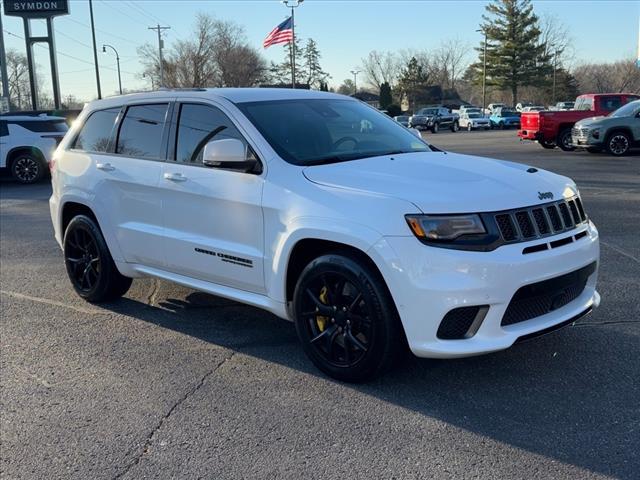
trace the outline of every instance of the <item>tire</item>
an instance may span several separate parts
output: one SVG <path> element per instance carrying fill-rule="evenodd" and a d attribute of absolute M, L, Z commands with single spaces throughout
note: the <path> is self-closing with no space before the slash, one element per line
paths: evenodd
<path fill-rule="evenodd" d="M 430 131 L 434 134 L 438 133 L 439 129 L 439 125 L 440 124 L 436 123 L 431 127 Z"/>
<path fill-rule="evenodd" d="M 543 140 L 542 140 L 538 142 L 543 148 L 548 149 L 554 149 L 556 146 L 554 142 Z"/>
<path fill-rule="evenodd" d="M 619 130 L 618 132 L 612 132 L 607 138 L 605 144 L 607 152 L 615 156 L 622 156 L 626 155 L 629 151 L 631 147 L 631 140 L 628 134 Z"/>
<path fill-rule="evenodd" d="M 498 126 L 500 130 L 504 130 L 506 128 L 504 123 L 502 122 L 501 121 L 498 125 Z"/>
<path fill-rule="evenodd" d="M 467 125 L 467 131 L 471 132 L 473 129 L 472 125 L 469 122 Z"/>
<path fill-rule="evenodd" d="M 333 378 L 348 382 L 360 382 L 372 379 L 390 369 L 405 344 L 399 318 L 392 299 L 384 282 L 372 267 L 349 254 L 334 253 L 324 255 L 312 261 L 301 273 L 295 289 L 293 303 L 296 330 L 304 351 L 317 368 Z"/>
<path fill-rule="evenodd" d="M 453 132 L 457 132 L 459 130 L 459 126 L 458 122 L 453 122 L 452 126 L 451 127 L 451 131 Z"/>
<path fill-rule="evenodd" d="M 571 128 L 566 128 L 559 132 L 556 143 L 557 146 L 564 151 L 572 151 L 576 149 L 571 144 L 572 139 L 571 136 Z"/>
<path fill-rule="evenodd" d="M 37 182 L 45 175 L 46 166 L 40 157 L 31 153 L 20 153 L 11 161 L 11 174 L 17 181 L 23 184 L 32 184 Z"/>
<path fill-rule="evenodd" d="M 115 299 L 125 294 L 131 286 L 132 279 L 124 276 L 119 272 L 110 254 L 102 233 L 94 220 L 84 215 L 78 215 L 71 220 L 65 231 L 63 242 L 66 269 L 70 280 L 75 290 L 80 297 L 91 303 L 101 302 Z"/>

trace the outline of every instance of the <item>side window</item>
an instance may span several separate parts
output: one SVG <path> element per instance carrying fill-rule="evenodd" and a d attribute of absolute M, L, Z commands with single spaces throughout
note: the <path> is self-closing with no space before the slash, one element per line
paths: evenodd
<path fill-rule="evenodd" d="M 91 152 L 107 152 L 112 133 L 120 108 L 114 108 L 93 112 L 87 119 L 82 127 L 80 132 L 74 141 L 71 147 L 73 149 Z"/>
<path fill-rule="evenodd" d="M 607 111 L 612 111 L 618 109 L 622 104 L 621 97 L 617 96 L 604 96 L 600 98 L 601 105 L 601 109 Z"/>
<path fill-rule="evenodd" d="M 216 107 L 199 104 L 182 104 L 180 108 L 176 140 L 175 158 L 176 162 L 198 165 L 202 165 L 202 158 L 204 146 L 210 141 L 214 140 L 232 138 L 240 140 L 246 145 L 244 138 L 225 114 Z"/>
<path fill-rule="evenodd" d="M 8 129 L 7 122 L 5 121 L 0 121 L 0 136 L 6 136 L 9 134 Z"/>
<path fill-rule="evenodd" d="M 162 137 L 168 105 L 166 102 L 162 104 L 135 105 L 128 108 L 120 127 L 116 147 L 116 153 L 129 156 L 156 159 L 162 158 Z"/>

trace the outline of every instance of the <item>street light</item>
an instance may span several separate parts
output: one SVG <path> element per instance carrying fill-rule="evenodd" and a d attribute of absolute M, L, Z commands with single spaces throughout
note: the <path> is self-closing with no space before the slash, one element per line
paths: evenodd
<path fill-rule="evenodd" d="M 482 94 L 482 108 L 483 108 L 482 112 L 484 117 L 485 112 L 486 100 L 486 76 L 487 54 L 487 34 L 485 29 L 479 29 L 475 31 L 484 34 L 483 57 L 483 71 Z"/>
<path fill-rule="evenodd" d="M 117 50 L 112 46 L 108 44 L 103 44 L 102 48 L 102 52 L 106 54 L 106 47 L 110 48 L 115 52 L 117 64 L 118 81 L 119 85 L 119 92 L 121 96 L 123 94 L 121 80 L 120 63 L 120 59 Z"/>
<path fill-rule="evenodd" d="M 354 95 L 357 94 L 357 75 L 361 72 L 358 70 L 351 70 L 350 73 L 352 73 L 354 77 Z"/>
<path fill-rule="evenodd" d="M 555 49 L 554 53 L 553 70 L 553 75 L 552 96 L 552 104 L 556 104 L 556 80 L 557 64 L 558 54 L 559 52 L 555 45 L 551 45 L 551 47 Z"/>
<path fill-rule="evenodd" d="M 292 88 L 295 89 L 296 87 L 295 57 L 296 53 L 295 48 L 295 24 L 294 9 L 298 7 L 302 4 L 304 0 L 282 0 L 282 3 L 287 7 L 291 9 L 292 40 L 291 45 L 290 51 L 291 55 L 292 79 Z"/>

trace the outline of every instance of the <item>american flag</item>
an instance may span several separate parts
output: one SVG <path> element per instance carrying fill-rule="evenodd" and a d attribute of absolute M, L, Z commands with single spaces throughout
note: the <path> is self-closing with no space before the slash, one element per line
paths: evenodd
<path fill-rule="evenodd" d="M 265 49 L 272 45 L 277 44 L 289 43 L 289 42 L 293 41 L 293 30 L 292 17 L 289 17 L 271 31 L 264 41 L 263 46 Z"/>

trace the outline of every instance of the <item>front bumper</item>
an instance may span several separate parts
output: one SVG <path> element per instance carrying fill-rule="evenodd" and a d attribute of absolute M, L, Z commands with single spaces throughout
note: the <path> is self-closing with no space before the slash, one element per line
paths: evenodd
<path fill-rule="evenodd" d="M 520 287 L 560 276 L 599 261 L 599 243 L 597 230 L 591 222 L 569 233 L 574 234 L 586 231 L 587 235 L 567 245 L 537 253 L 523 254 L 523 249 L 541 242 L 539 240 L 502 246 L 491 252 L 473 252 L 452 250 L 426 246 L 413 237 L 384 237 L 372 249 L 370 253 L 380 266 L 398 310 L 412 352 L 419 357 L 448 358 L 471 356 L 506 349 L 520 339 L 549 329 L 598 306 L 600 297 L 596 290 L 597 270 L 589 276 L 585 288 L 579 296 L 564 306 L 538 317 L 518 323 L 502 326 L 501 321 L 514 294 Z M 446 313 L 457 307 L 488 305 L 489 309 L 476 333 L 469 338 L 457 340 L 444 340 L 437 337 L 437 330 Z M 555 237 L 549 237 L 547 241 L 553 241 Z M 566 233 L 556 237 L 565 238 Z"/>

